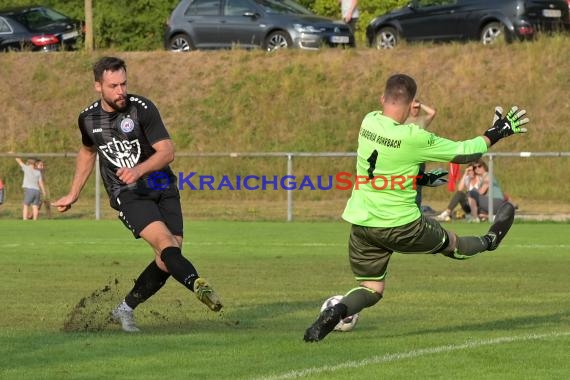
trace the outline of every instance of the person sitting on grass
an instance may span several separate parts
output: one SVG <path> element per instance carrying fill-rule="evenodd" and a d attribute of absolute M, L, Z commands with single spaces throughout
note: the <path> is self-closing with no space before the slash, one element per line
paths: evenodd
<path fill-rule="evenodd" d="M 474 163 L 469 163 L 466 168 L 463 176 L 458 186 L 458 190 L 454 194 L 447 207 L 443 212 L 435 217 L 436 220 L 441 221 L 450 221 L 452 216 L 453 211 L 458 204 L 465 213 L 466 214 L 471 214 L 471 209 L 468 200 L 467 193 L 473 190 L 477 190 L 482 184 L 482 177 L 476 174 L 474 168 Z"/>
<path fill-rule="evenodd" d="M 435 117 L 437 112 L 436 109 L 429 106 L 423 103 L 419 99 L 415 99 L 410 110 L 410 114 L 405 123 L 408 124 L 417 124 L 420 128 L 425 129 L 429 126 Z M 421 211 L 422 209 L 422 186 L 417 186 L 416 202 Z M 424 173 L 426 169 L 426 164 L 422 163 L 419 170 Z"/>
<path fill-rule="evenodd" d="M 498 210 L 500 206 L 509 201 L 502 190 L 495 176 L 493 176 L 492 181 L 488 172 L 488 166 L 481 158 L 474 163 L 474 167 L 476 175 L 480 176 L 482 180 L 481 186 L 468 192 L 467 198 L 470 210 L 468 217 L 468 222 L 477 223 L 487 220 L 489 211 L 489 200 L 488 193 L 490 186 L 492 186 L 493 202 L 493 210 Z"/>

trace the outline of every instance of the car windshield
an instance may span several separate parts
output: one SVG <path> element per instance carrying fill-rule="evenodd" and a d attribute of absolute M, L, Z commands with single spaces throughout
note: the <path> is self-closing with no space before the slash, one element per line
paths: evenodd
<path fill-rule="evenodd" d="M 257 4 L 261 6 L 267 13 L 280 14 L 299 14 L 312 15 L 313 13 L 309 10 L 298 3 L 292 0 L 255 0 Z"/>
<path fill-rule="evenodd" d="M 33 31 L 40 31 L 52 25 L 68 20 L 68 17 L 53 10 L 45 8 L 36 8 L 20 13 L 14 14 L 12 17 Z"/>

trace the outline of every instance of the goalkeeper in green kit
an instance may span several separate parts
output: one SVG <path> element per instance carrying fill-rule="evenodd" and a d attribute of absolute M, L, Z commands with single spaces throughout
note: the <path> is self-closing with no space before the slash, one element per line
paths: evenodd
<path fill-rule="evenodd" d="M 462 164 L 476 160 L 500 139 L 527 131 L 522 126 L 529 122 L 525 111 L 513 106 L 504 117 L 500 107 L 496 108 L 492 127 L 486 130 L 482 135 L 466 141 L 453 141 L 435 135 L 413 124 L 403 124 L 408 117 L 417 92 L 417 86 L 413 78 L 404 74 L 395 74 L 388 79 L 381 100 L 383 111 L 375 111 L 366 115 L 362 123 L 358 140 L 356 181 L 342 217 L 352 225 L 349 240 L 349 259 L 351 268 L 360 286 L 349 291 L 339 303 L 322 311 L 315 322 L 306 331 L 304 337 L 305 342 L 318 342 L 332 331 L 339 321 L 379 302 L 383 294 L 389 260 L 393 252 L 408 254 L 441 254 L 449 258 L 461 260 L 470 258 L 481 252 L 496 250 L 514 222 L 515 209 L 508 201 L 498 209 L 493 223 L 485 235 L 460 237 L 454 233 L 446 230 L 435 220 L 423 216 L 415 202 L 416 185 L 437 186 L 447 181 L 442 177 L 448 173 L 440 170 L 427 173 L 419 173 L 419 165 L 424 162 L 450 162 Z M 379 183 L 378 178 L 388 181 L 393 180 L 392 184 Z"/>

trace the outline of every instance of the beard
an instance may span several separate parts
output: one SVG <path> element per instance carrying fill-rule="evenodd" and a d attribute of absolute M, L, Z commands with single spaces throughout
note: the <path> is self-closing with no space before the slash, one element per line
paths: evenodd
<path fill-rule="evenodd" d="M 112 109 L 118 112 L 120 112 L 124 111 L 127 107 L 128 101 L 127 103 L 127 98 L 126 96 L 113 100 L 106 98 L 103 99 Z"/>

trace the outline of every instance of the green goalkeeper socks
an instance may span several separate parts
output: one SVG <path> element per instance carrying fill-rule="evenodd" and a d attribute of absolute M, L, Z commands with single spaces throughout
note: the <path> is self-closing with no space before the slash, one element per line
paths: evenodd
<path fill-rule="evenodd" d="M 370 307 L 374 305 L 379 302 L 382 297 L 382 294 L 380 294 L 371 289 L 361 286 L 351 290 L 345 295 L 341 301 L 341 303 L 346 305 L 347 309 L 345 317 L 349 315 L 353 315 L 361 311 L 362 309 Z"/>

